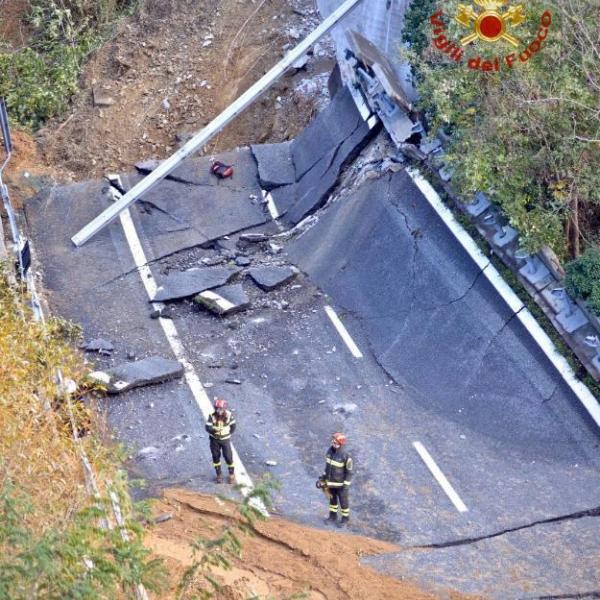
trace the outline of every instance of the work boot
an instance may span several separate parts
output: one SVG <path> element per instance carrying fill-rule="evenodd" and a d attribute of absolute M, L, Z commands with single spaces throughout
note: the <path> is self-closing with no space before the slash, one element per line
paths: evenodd
<path fill-rule="evenodd" d="M 217 473 L 216 476 L 215 480 L 217 484 L 221 484 L 223 481 L 223 477 L 221 473 Z"/>
<path fill-rule="evenodd" d="M 230 484 L 234 484 L 235 482 L 235 477 L 233 473 L 230 473 L 228 476 L 227 483 Z"/>
<path fill-rule="evenodd" d="M 338 527 L 342 528 L 347 526 L 349 523 L 349 517 L 347 516 L 343 516 L 338 524 Z"/>
<path fill-rule="evenodd" d="M 331 512 L 330 512 L 328 517 L 324 519 L 325 524 L 330 525 L 334 525 L 337 521 L 337 513 Z"/>

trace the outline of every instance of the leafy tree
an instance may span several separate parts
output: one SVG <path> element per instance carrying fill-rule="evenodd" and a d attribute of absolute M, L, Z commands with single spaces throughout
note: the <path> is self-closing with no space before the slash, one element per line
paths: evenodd
<path fill-rule="evenodd" d="M 83 66 L 89 54 L 101 44 L 110 25 L 128 8 L 136 3 L 130 0 L 29 0 L 29 13 L 25 16 L 32 32 L 27 47 L 2 51 L 2 45 L 0 40 L 0 95 L 5 97 L 11 117 L 25 127 L 36 129 L 48 119 L 59 115 L 66 110 L 71 98 L 78 90 L 78 81 Z"/>
<path fill-rule="evenodd" d="M 597 249 L 590 248 L 581 256 L 577 259 L 568 263 L 565 268 L 566 272 L 565 286 L 568 293 L 573 297 L 580 298 L 586 300 L 591 308 L 595 313 L 600 315 L 600 253 Z"/>
<path fill-rule="evenodd" d="M 418 41 L 425 35 L 432 39 L 432 25 L 422 17 L 418 3 L 413 3 L 406 20 L 417 25 L 418 31 L 407 36 L 417 41 L 410 52 L 421 97 L 420 103 L 431 129 L 452 129 L 452 139 L 447 157 L 456 167 L 454 185 L 467 200 L 479 190 L 485 190 L 502 209 L 522 235 L 526 246 L 533 252 L 548 244 L 561 256 L 579 256 L 581 243 L 595 243 L 598 234 L 593 225 L 600 216 L 600 70 L 600 24 L 597 0 L 535 0 L 526 4 L 527 21 L 512 31 L 524 41 L 518 51 L 502 41 L 492 44 L 477 42 L 467 48 L 463 62 L 456 62 L 430 44 L 424 47 Z M 523 64 L 518 59 L 511 70 L 504 64 L 500 73 L 469 70 L 464 62 L 470 57 L 481 54 L 483 60 L 516 52 L 517 57 L 527 42 L 535 40 L 540 22 L 540 16 L 547 8 L 552 12 L 552 25 L 541 49 Z M 458 0 L 449 0 L 442 5 L 447 23 L 447 38 L 458 41 L 466 30 L 449 17 L 456 14 Z"/>
<path fill-rule="evenodd" d="M 98 522 L 108 514 L 102 505 L 85 508 L 66 521 L 63 528 L 53 527 L 40 534 L 27 524 L 27 519 L 34 509 L 28 497 L 11 480 L 6 480 L 0 492 L 0 598 L 8 600 L 31 600 L 37 598 L 48 600 L 96 600 L 100 598 L 111 599 L 121 597 L 121 592 L 142 582 L 149 590 L 161 590 L 166 579 L 161 560 L 148 558 L 150 553 L 141 542 L 141 529 L 131 522 L 126 525 L 130 541 L 124 541 L 118 529 L 109 530 L 101 529 Z"/>

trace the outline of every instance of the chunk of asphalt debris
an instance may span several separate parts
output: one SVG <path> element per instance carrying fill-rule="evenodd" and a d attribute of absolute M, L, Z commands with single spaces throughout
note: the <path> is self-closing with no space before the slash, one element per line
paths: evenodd
<path fill-rule="evenodd" d="M 249 266 L 252 262 L 252 261 L 249 257 L 243 256 L 239 256 L 235 258 L 235 263 L 237 266 L 244 267 Z"/>
<path fill-rule="evenodd" d="M 336 404 L 333 409 L 333 412 L 338 412 L 343 414 L 350 415 L 354 413 L 359 407 L 354 403 L 345 403 L 343 404 Z"/>
<path fill-rule="evenodd" d="M 268 466 L 277 466 L 277 461 L 273 460 L 266 460 L 265 463 Z"/>
<path fill-rule="evenodd" d="M 216 244 L 218 249 L 223 252 L 229 252 L 235 254 L 237 251 L 236 243 L 235 240 L 222 238 L 217 240 Z"/>
<path fill-rule="evenodd" d="M 109 341 L 102 338 L 98 338 L 90 341 L 86 343 L 83 347 L 84 350 L 90 352 L 97 352 L 101 354 L 109 354 L 113 352 L 114 348 L 113 343 Z"/>
<path fill-rule="evenodd" d="M 155 518 L 154 521 L 155 524 L 159 524 L 167 521 L 172 519 L 173 517 L 174 516 L 170 513 L 162 513 Z"/>
<path fill-rule="evenodd" d="M 108 393 L 113 394 L 121 393 L 134 388 L 160 383 L 182 377 L 184 370 L 181 364 L 177 361 L 165 359 L 161 357 L 151 357 L 138 361 L 126 363 L 105 371 L 97 371 L 88 375 L 89 379 L 105 386 Z"/>
<path fill-rule="evenodd" d="M 192 268 L 185 271 L 175 272 L 170 274 L 163 279 L 161 284 L 152 300 L 154 302 L 180 299 L 192 296 L 209 289 L 225 285 L 239 272 L 239 269 L 224 267 L 213 267 L 209 268 Z"/>
<path fill-rule="evenodd" d="M 239 237 L 239 240 L 244 242 L 257 243 L 266 241 L 268 238 L 268 236 L 262 233 L 249 233 L 245 234 L 241 234 Z"/>
<path fill-rule="evenodd" d="M 289 282 L 296 277 L 298 271 L 294 267 L 286 266 L 261 266 L 252 268 L 248 271 L 249 275 L 258 286 L 265 291 L 271 291 Z"/>
<path fill-rule="evenodd" d="M 224 380 L 226 381 L 225 382 L 230 384 L 241 385 L 241 380 L 232 378 L 228 378 Z"/>
<path fill-rule="evenodd" d="M 207 290 L 194 297 L 194 302 L 215 313 L 222 316 L 230 314 L 247 309 L 250 305 L 249 299 L 241 284 L 236 284 L 217 288 L 213 290 Z"/>
<path fill-rule="evenodd" d="M 296 177 L 294 165 L 291 155 L 291 142 L 283 142 L 285 143 L 252 145 L 251 149 L 258 166 L 259 181 L 263 190 L 270 191 L 281 186 L 296 183 Z"/>

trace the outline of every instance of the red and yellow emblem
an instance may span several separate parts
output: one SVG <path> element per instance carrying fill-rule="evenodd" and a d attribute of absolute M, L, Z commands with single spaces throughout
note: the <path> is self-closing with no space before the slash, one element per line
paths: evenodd
<path fill-rule="evenodd" d="M 463 47 L 478 39 L 487 42 L 495 42 L 502 39 L 516 47 L 519 47 L 519 40 L 507 32 L 507 26 L 518 26 L 526 20 L 523 5 L 510 6 L 503 14 L 497 10 L 507 4 L 509 0 L 474 0 L 475 4 L 483 8 L 483 12 L 476 12 L 472 6 L 460 4 L 455 19 L 460 25 L 475 30 L 460 40 Z"/>

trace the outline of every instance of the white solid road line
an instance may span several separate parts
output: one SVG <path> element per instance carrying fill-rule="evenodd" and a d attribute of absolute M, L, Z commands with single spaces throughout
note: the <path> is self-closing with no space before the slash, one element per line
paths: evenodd
<path fill-rule="evenodd" d="M 341 337 L 352 354 L 356 358 L 363 358 L 363 355 L 353 340 L 343 324 L 331 306 L 325 306 L 326 313 Z"/>
<path fill-rule="evenodd" d="M 181 363 L 184 369 L 184 375 L 196 402 L 205 420 L 214 410 L 212 404 L 207 395 L 193 366 L 188 360 L 182 343 L 173 321 L 169 319 L 159 318 L 159 322 L 162 327 L 176 359 Z M 130 249 L 143 284 L 150 299 L 154 297 L 157 290 L 157 286 L 147 262 L 143 249 L 129 210 L 128 209 L 120 213 L 120 220 Z M 254 485 L 243 464 L 235 448 L 233 448 L 236 481 L 241 487 L 241 491 L 245 496 L 253 489 Z M 163 308 L 165 304 L 155 301 L 152 305 L 156 310 Z M 114 190 L 112 194 L 119 194 Z"/>
<path fill-rule="evenodd" d="M 517 318 L 527 330 L 558 372 L 562 378 L 583 405 L 598 427 L 600 427 L 600 404 L 583 382 L 579 380 L 566 359 L 558 350 L 552 341 L 516 294 L 477 246 L 474 240 L 455 218 L 449 208 L 445 206 L 443 202 L 435 190 L 419 171 L 414 169 L 406 169 L 409 175 L 432 207 L 470 256 L 483 271 L 484 275 L 515 314 Z"/>
<path fill-rule="evenodd" d="M 268 209 L 271 216 L 273 220 L 277 220 L 280 216 L 277 208 L 274 201 L 271 193 L 263 190 L 264 197 L 266 200 Z"/>
<path fill-rule="evenodd" d="M 469 511 L 459 496 L 423 445 L 416 440 L 413 445 L 417 452 L 424 462 L 438 483 L 442 488 L 453 504 L 459 512 L 463 513 Z"/>
<path fill-rule="evenodd" d="M 221 309 L 225 312 L 232 309 L 236 306 L 226 299 L 211 290 L 207 290 L 199 294 L 199 296 L 205 298 L 215 301 Z"/>

